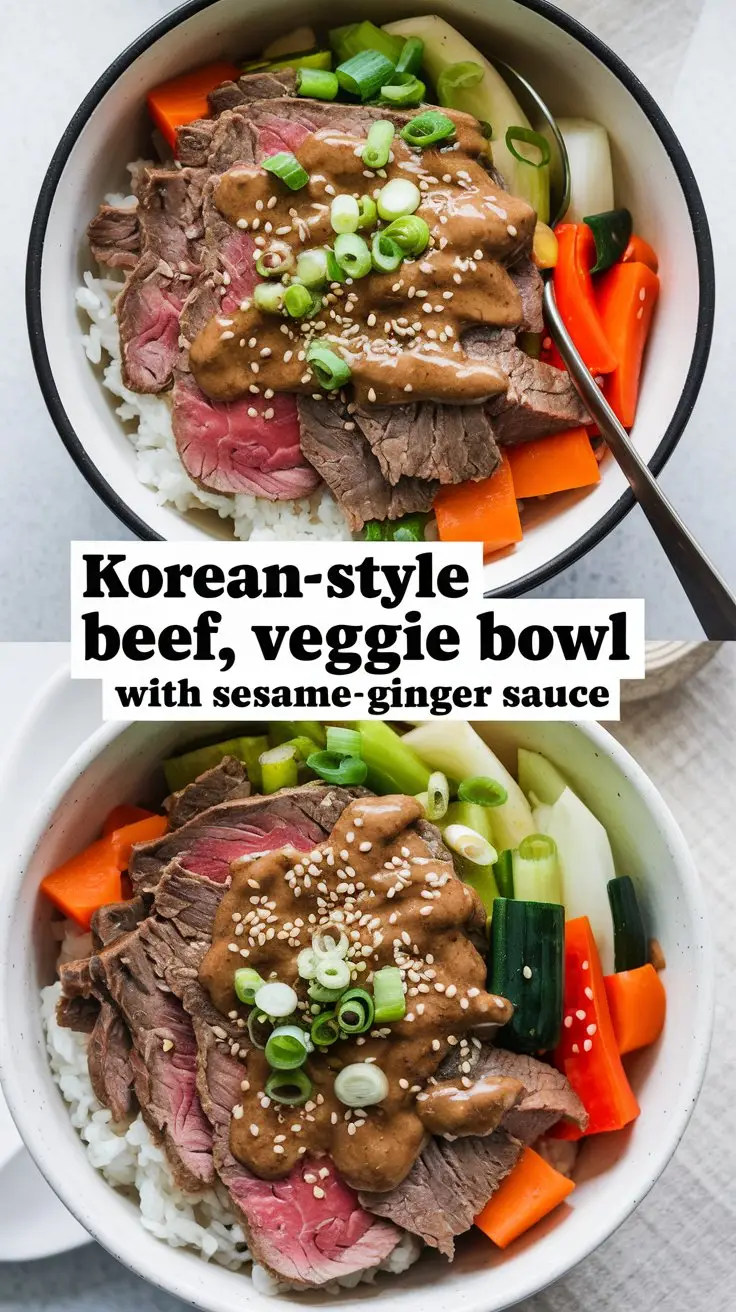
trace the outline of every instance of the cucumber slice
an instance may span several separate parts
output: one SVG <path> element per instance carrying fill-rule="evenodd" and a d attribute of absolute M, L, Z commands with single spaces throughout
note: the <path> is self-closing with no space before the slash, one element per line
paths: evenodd
<path fill-rule="evenodd" d="M 629 876 L 623 875 L 608 882 L 607 889 L 613 922 L 615 973 L 639 968 L 648 962 L 648 944 L 637 896 L 633 882 Z"/>
<path fill-rule="evenodd" d="M 530 1054 L 555 1048 L 559 1042 L 562 1026 L 564 989 L 564 911 L 561 905 L 515 900 L 498 897 L 493 905 L 489 970 L 489 990 L 513 1002 L 515 1010 L 511 1020 L 498 1033 L 499 1046 Z"/>

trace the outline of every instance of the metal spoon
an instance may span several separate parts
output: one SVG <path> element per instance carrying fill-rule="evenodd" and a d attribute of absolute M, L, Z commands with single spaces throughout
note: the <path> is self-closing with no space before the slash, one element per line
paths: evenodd
<path fill-rule="evenodd" d="M 578 392 L 608 445 L 665 552 L 706 634 L 709 639 L 736 639 L 736 598 L 691 534 L 659 486 L 589 372 L 559 313 L 550 271 L 543 271 L 545 281 L 543 301 L 547 328 L 559 351 Z M 551 146 L 551 226 L 560 221 L 568 209 L 570 190 L 570 168 L 564 141 L 549 109 L 533 87 L 516 71 L 500 60 L 492 60 L 494 64 L 522 105 L 534 129 L 543 133 Z"/>

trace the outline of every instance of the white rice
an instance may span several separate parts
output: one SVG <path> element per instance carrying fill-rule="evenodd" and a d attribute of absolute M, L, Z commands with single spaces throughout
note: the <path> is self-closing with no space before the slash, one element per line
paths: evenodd
<path fill-rule="evenodd" d="M 228 1203 L 224 1188 L 206 1190 L 195 1196 L 184 1194 L 176 1184 L 163 1151 L 154 1142 L 140 1114 L 128 1124 L 114 1124 L 110 1111 L 98 1104 L 91 1085 L 87 1061 L 87 1036 L 57 1025 L 56 1007 L 62 989 L 59 981 L 41 991 L 42 1013 L 51 1072 L 70 1111 L 70 1118 L 83 1141 L 90 1164 L 114 1187 L 137 1195 L 142 1226 L 172 1247 L 194 1249 L 204 1258 L 236 1271 L 251 1261 L 242 1229 Z M 407 1232 L 393 1251 L 380 1265 L 360 1271 L 323 1286 L 323 1291 L 338 1295 L 342 1288 L 352 1288 L 362 1282 L 372 1282 L 381 1270 L 397 1274 L 407 1269 L 419 1256 L 423 1244 Z M 291 1288 L 286 1282 L 280 1282 L 254 1262 L 251 1273 L 255 1287 L 263 1294 L 276 1294 Z M 71 960 L 85 951 L 87 936 L 65 934 L 60 960 Z"/>
<path fill-rule="evenodd" d="M 75 292 L 76 305 L 91 324 L 81 339 L 89 362 L 100 368 L 102 385 L 121 401 L 115 411 L 126 426 L 125 431 L 137 454 L 136 466 L 138 479 L 155 493 L 158 504 L 171 504 L 181 512 L 205 509 L 214 510 L 222 519 L 232 519 L 235 537 L 245 540 L 350 540 L 351 535 L 340 509 L 324 483 L 309 497 L 291 501 L 273 502 L 246 494 L 224 495 L 204 491 L 189 478 L 178 456 L 172 426 L 170 394 L 146 395 L 130 391 L 122 381 L 118 323 L 113 304 L 125 281 L 110 276 L 98 277 L 89 270 Z M 133 208 L 137 204 L 134 196 L 108 195 L 106 203 Z M 137 165 L 129 165 L 132 174 Z"/>

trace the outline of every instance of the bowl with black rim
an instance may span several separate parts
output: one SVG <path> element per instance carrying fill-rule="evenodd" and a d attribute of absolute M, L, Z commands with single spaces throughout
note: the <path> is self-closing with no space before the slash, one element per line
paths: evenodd
<path fill-rule="evenodd" d="M 84 233 L 104 194 L 128 190 L 126 162 L 152 153 L 145 102 L 146 90 L 184 71 L 218 58 L 238 59 L 259 52 L 270 39 L 307 20 L 319 29 L 335 23 L 335 13 L 324 0 L 315 0 L 308 12 L 294 0 L 250 0 L 246 14 L 239 0 L 190 0 L 154 24 L 116 58 L 83 100 L 60 141 L 43 182 L 32 226 L 27 262 L 27 310 L 32 351 L 41 388 L 59 434 L 89 483 L 122 521 L 142 539 L 191 540 L 229 539 L 233 524 L 211 511 L 179 511 L 139 480 L 136 453 L 115 410 L 115 398 L 101 386 L 100 372 L 87 359 L 82 346 L 83 324 L 75 303 L 75 292 L 92 262 Z M 714 270 L 707 221 L 698 187 L 681 145 L 658 105 L 626 65 L 589 30 L 545 0 L 496 0 L 492 6 L 458 0 L 430 7 L 463 32 L 484 54 L 501 58 L 523 73 L 558 115 L 586 117 L 603 123 L 611 139 L 616 201 L 632 210 L 636 229 L 656 247 L 660 261 L 661 293 L 648 345 L 633 439 L 654 472 L 659 473 L 684 431 L 706 369 L 714 312 Z M 634 502 L 622 475 L 609 457 L 593 490 L 560 494 L 526 503 L 524 539 L 516 548 L 488 560 L 483 574 L 486 594 L 515 595 L 546 581 L 596 545 L 630 510 Z M 363 5 L 350 0 L 340 9 L 340 22 L 369 17 L 378 23 L 428 10 L 422 3 Z"/>

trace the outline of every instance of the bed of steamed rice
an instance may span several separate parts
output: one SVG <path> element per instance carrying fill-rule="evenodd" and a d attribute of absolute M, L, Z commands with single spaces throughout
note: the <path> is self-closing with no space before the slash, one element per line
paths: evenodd
<path fill-rule="evenodd" d="M 75 293 L 76 305 L 90 323 L 82 341 L 88 360 L 100 369 L 102 383 L 120 402 L 115 409 L 136 452 L 137 478 L 155 493 L 158 504 L 171 504 L 181 512 L 206 509 L 216 512 L 222 519 L 232 519 L 236 538 L 258 540 L 316 539 L 350 540 L 351 535 L 339 507 L 324 484 L 309 497 L 291 501 L 271 502 L 266 499 L 243 494 L 223 495 L 204 491 L 190 479 L 179 460 L 172 426 L 170 394 L 146 395 L 129 391 L 122 380 L 118 324 L 114 302 L 123 285 L 123 279 L 86 272 Z M 133 206 L 136 202 L 133 196 L 111 195 L 106 197 L 107 204 Z"/>
<path fill-rule="evenodd" d="M 70 1111 L 70 1119 L 82 1139 L 89 1162 L 111 1185 L 138 1199 L 142 1225 L 155 1236 L 175 1248 L 184 1247 L 197 1251 L 202 1257 L 236 1271 L 251 1262 L 244 1234 L 222 1188 L 205 1190 L 195 1196 L 183 1193 L 176 1184 L 163 1151 L 154 1143 L 140 1113 L 127 1124 L 114 1124 L 110 1111 L 98 1104 L 92 1088 L 87 1063 L 87 1035 L 58 1026 L 55 1009 L 61 992 L 59 981 L 41 991 L 42 1014 L 51 1073 Z M 422 1245 L 415 1237 L 406 1233 L 392 1253 L 380 1265 L 342 1278 L 323 1287 L 326 1292 L 335 1293 L 363 1282 L 371 1282 L 381 1270 L 398 1275 L 418 1259 Z M 65 925 L 59 961 L 78 959 L 92 951 L 91 939 Z M 273 1294 L 289 1287 L 275 1280 L 265 1269 L 253 1262 L 251 1275 L 260 1293 Z"/>

